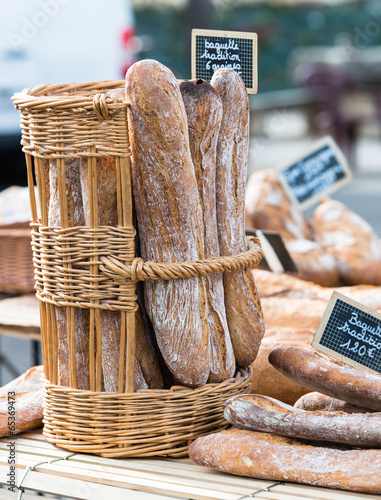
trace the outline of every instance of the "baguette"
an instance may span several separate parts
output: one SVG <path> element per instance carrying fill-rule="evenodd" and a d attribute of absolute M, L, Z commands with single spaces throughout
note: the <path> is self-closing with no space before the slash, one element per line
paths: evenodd
<path fill-rule="evenodd" d="M 249 105 L 245 86 L 240 76 L 235 71 L 225 68 L 221 68 L 214 73 L 211 83 L 222 101 L 223 111 L 222 121 L 218 140 L 216 166 L 216 196 L 218 237 L 221 255 L 226 256 L 246 251 L 245 230 L 245 192 L 249 135 Z M 261 306 L 252 270 L 248 269 L 224 273 L 224 287 L 227 321 L 237 365 L 247 367 L 255 360 L 264 332 L 264 325 Z"/>
<path fill-rule="evenodd" d="M 275 349 L 269 354 L 269 362 L 286 377 L 314 391 L 320 392 L 329 396 L 336 396 L 340 399 L 361 407 L 381 412 L 381 376 L 366 373 L 327 356 L 311 348 L 286 345 Z"/>
<path fill-rule="evenodd" d="M 76 367 L 77 389 L 89 390 L 89 340 L 88 336 L 89 324 L 89 311 L 81 308 L 74 308 L 75 334 Z M 80 177 L 80 159 L 69 159 L 65 161 L 66 191 L 68 218 L 68 227 L 81 226 L 85 224 Z M 68 334 L 66 311 L 66 307 L 55 307 L 57 331 L 58 350 L 57 354 L 58 364 L 58 374 L 57 385 L 70 386 L 70 376 Z M 52 227 L 61 227 L 61 218 L 59 198 L 57 162 L 51 159 L 49 171 L 49 183 L 50 189 L 48 215 L 48 224 Z"/>
<path fill-rule="evenodd" d="M 204 229 L 197 185 L 189 147 L 188 130 L 185 110 L 177 80 L 169 69 L 154 60 L 143 60 L 130 67 L 126 76 L 126 99 L 129 104 L 128 111 L 132 160 L 132 181 L 139 232 L 142 258 L 147 261 L 172 262 L 203 259 L 203 239 Z M 155 331 L 159 348 L 168 367 L 179 382 L 188 386 L 201 386 L 207 382 L 210 371 L 210 352 L 205 277 L 195 277 L 186 279 L 164 280 L 148 280 L 144 281 L 145 306 Z"/>
<path fill-rule="evenodd" d="M 303 444 L 298 441 L 285 437 L 233 428 L 229 430 L 198 438 L 190 445 L 189 452 L 190 458 L 199 465 L 203 465 L 233 474 L 252 477 L 265 480 L 287 481 L 374 494 L 381 494 L 381 475 L 375 471 L 381 470 L 381 450 L 366 449 L 356 450 L 344 450 L 333 446 L 327 447 L 321 447 Z"/>
<path fill-rule="evenodd" d="M 218 136 L 221 124 L 222 114 L 222 103 L 213 87 L 206 81 L 199 79 L 180 82 L 180 89 L 184 103 L 187 116 L 190 147 L 200 198 L 203 216 L 204 236 L 204 259 L 220 256 L 218 239 L 215 198 L 216 200 L 216 152 Z M 235 360 L 226 318 L 224 299 L 223 274 L 208 274 L 206 279 L 209 331 L 211 352 L 210 357 L 210 382 L 218 382 L 233 377 L 235 372 Z"/>
<path fill-rule="evenodd" d="M 372 410 L 354 405 L 342 400 L 336 398 L 334 399 L 318 392 L 310 392 L 300 397 L 295 403 L 293 407 L 300 409 L 310 411 L 326 411 L 352 413 L 372 413 Z"/>
<path fill-rule="evenodd" d="M 323 411 L 308 411 L 299 409 L 272 398 L 258 395 L 241 395 L 229 399 L 224 405 L 224 415 L 227 420 L 234 425 L 247 430 L 266 432 L 289 437 L 315 441 L 324 441 L 356 446 L 377 448 L 381 446 L 381 413 L 362 414 L 358 413 L 348 414 L 343 412 Z"/>

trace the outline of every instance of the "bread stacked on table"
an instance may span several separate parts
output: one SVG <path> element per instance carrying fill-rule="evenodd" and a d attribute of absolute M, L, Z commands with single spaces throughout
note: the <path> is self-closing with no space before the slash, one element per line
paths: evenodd
<path fill-rule="evenodd" d="M 246 195 L 246 224 L 248 228 L 260 229 L 279 232 L 298 270 L 298 275 L 303 279 L 325 286 L 366 284 L 381 285 L 381 244 L 378 237 L 366 221 L 339 202 L 331 200 L 322 201 L 315 210 L 311 220 L 307 220 L 304 214 L 289 197 L 279 180 L 278 174 L 272 170 L 254 172 L 248 180 Z"/>

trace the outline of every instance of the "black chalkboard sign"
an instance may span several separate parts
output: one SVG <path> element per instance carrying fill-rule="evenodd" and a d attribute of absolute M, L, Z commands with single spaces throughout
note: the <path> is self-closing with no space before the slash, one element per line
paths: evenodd
<path fill-rule="evenodd" d="M 312 343 L 312 347 L 348 364 L 364 371 L 381 374 L 381 314 L 335 291 L 332 295 Z"/>
<path fill-rule="evenodd" d="M 253 33 L 192 29 L 192 79 L 203 79 L 209 82 L 217 69 L 224 67 L 229 67 L 236 71 L 241 77 L 246 87 L 248 93 L 257 93 L 257 34 Z"/>
<path fill-rule="evenodd" d="M 280 234 L 275 232 L 262 230 L 258 230 L 246 228 L 245 232 L 247 236 L 254 236 L 259 238 L 263 252 L 263 257 L 258 267 L 276 272 L 288 272 L 297 273 L 298 270 L 287 249 Z"/>
<path fill-rule="evenodd" d="M 323 196 L 337 189 L 352 178 L 352 174 L 349 168 L 346 160 L 343 154 L 331 137 L 326 137 L 321 140 L 316 142 L 302 157 L 280 170 L 280 180 L 291 197 L 299 204 L 301 208 L 305 209 Z"/>

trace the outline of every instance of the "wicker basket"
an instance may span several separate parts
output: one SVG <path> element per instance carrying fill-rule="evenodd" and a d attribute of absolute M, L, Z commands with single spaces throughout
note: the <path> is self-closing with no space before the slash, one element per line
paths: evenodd
<path fill-rule="evenodd" d="M 14 224 L 7 226 L 0 226 L 0 292 L 7 294 L 17 294 L 32 293 L 34 290 L 34 278 L 33 257 L 31 245 L 31 230 L 28 222 L 24 224 Z"/>
<path fill-rule="evenodd" d="M 184 457 L 190 442 L 198 436 L 225 427 L 222 406 L 225 399 L 249 389 L 250 377 L 248 373 L 238 373 L 235 379 L 194 389 L 177 387 L 167 390 L 142 390 L 134 394 L 136 282 L 145 279 L 175 279 L 241 269 L 258 263 L 263 255 L 257 240 L 250 238 L 248 251 L 232 256 L 192 262 L 164 264 L 143 261 L 135 256 L 135 231 L 133 225 L 127 115 L 127 104 L 114 101 L 105 91 L 125 86 L 123 81 L 105 81 L 96 83 L 40 86 L 15 95 L 13 99 L 21 114 L 22 142 L 26 160 L 32 217 L 32 242 L 37 296 L 40 304 L 43 359 L 46 382 L 44 412 L 44 434 L 49 441 L 69 450 L 89 452 L 111 457 L 171 455 Z M 119 392 L 102 392 L 101 369 L 102 343 L 100 319 L 101 310 L 116 311 L 120 316 L 121 330 L 120 337 Z M 66 181 L 65 161 L 79 159 L 88 168 L 90 227 L 80 226 L 70 227 Z M 118 227 L 98 226 L 98 199 L 97 158 L 115 158 L 117 189 Z M 75 311 L 80 308 L 89 310 L 89 391 L 77 389 L 75 330 Z M 66 315 L 70 381 L 67 387 L 58 386 L 58 347 L 56 314 L 63 307 Z M 56 165 L 61 227 L 48 227 L 49 191 L 47 173 L 49 162 Z M 37 204 L 33 182 L 34 173 L 37 181 L 41 219 L 37 217 Z"/>

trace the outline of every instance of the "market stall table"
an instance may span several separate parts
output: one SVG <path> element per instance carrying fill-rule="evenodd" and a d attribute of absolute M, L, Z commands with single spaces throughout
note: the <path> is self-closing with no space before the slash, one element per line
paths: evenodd
<path fill-rule="evenodd" d="M 28 500 L 36 497 L 27 495 L 31 491 L 63 496 L 75 500 L 89 499 L 94 500 L 109 498 L 113 500 L 161 500 L 178 498 L 204 500 L 235 500 L 253 498 L 265 500 L 316 500 L 325 499 L 334 500 L 375 499 L 375 495 L 363 494 L 295 484 L 264 481 L 227 474 L 194 464 L 188 459 L 146 459 L 142 458 L 128 459 L 108 459 L 93 455 L 73 454 L 48 443 L 42 435 L 40 430 L 0 439 L 0 484 L 7 486 L 9 467 L 8 460 L 10 451 L 9 444 L 14 440 L 16 444 L 16 455 L 15 459 L 17 471 L 16 481 L 25 491 L 21 499 Z M 16 499 L 19 492 L 0 490 L 0 497 L 6 499 Z"/>

